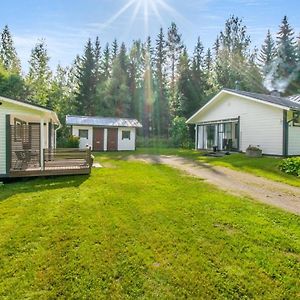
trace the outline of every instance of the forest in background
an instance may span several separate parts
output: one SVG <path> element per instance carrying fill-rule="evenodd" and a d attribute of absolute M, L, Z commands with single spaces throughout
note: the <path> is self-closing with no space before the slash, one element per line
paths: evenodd
<path fill-rule="evenodd" d="M 65 67 L 58 65 L 54 72 L 49 67 L 50 58 L 45 40 L 41 40 L 33 47 L 29 60 L 29 70 L 26 75 L 22 70 L 20 62 L 9 27 L 5 26 L 1 34 L 0 49 L 0 95 L 16 99 L 25 99 L 37 104 L 43 105 L 55 110 L 64 125 L 66 115 L 109 116 L 129 118 L 136 118 L 142 122 L 144 128 L 139 134 L 145 138 L 174 136 L 175 143 L 185 143 L 188 139 L 188 128 L 184 122 L 222 88 L 228 88 L 268 94 L 272 90 L 278 90 L 285 96 L 300 93 L 300 36 L 296 35 L 286 16 L 283 19 L 275 36 L 268 31 L 263 45 L 258 48 L 253 45 L 243 20 L 233 15 L 225 23 L 224 28 L 217 37 L 212 48 L 205 48 L 202 39 L 197 38 L 195 48 L 191 51 L 185 46 L 183 38 L 176 24 L 172 23 L 166 31 L 162 27 L 154 40 L 149 37 L 146 41 L 136 40 L 130 46 L 115 39 L 112 44 L 106 44 L 98 37 L 94 40 L 89 39 L 85 44 L 83 53 L 75 57 L 72 65 Z M 68 131 L 64 128 L 60 134 L 62 139 L 67 137 Z"/>

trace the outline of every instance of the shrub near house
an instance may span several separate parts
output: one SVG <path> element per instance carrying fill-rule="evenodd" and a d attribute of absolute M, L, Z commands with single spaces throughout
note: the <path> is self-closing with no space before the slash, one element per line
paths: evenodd
<path fill-rule="evenodd" d="M 281 163 L 279 167 L 281 171 L 291 175 L 298 176 L 300 177 L 300 157 L 293 157 L 295 158 L 290 158 L 284 159 Z"/>

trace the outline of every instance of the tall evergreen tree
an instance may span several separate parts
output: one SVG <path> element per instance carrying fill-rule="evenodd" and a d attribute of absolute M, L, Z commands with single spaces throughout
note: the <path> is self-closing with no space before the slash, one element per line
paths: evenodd
<path fill-rule="evenodd" d="M 272 65 L 273 64 L 276 57 L 276 48 L 275 43 L 272 37 L 270 30 L 268 30 L 268 32 L 261 49 L 258 59 L 259 65 L 261 69 L 264 76 L 265 76 L 271 71 Z"/>
<path fill-rule="evenodd" d="M 97 82 L 95 76 L 96 63 L 95 60 L 95 53 L 94 48 L 90 39 L 89 39 L 85 47 L 84 54 L 80 59 L 77 70 L 78 90 L 76 94 L 75 100 L 77 108 L 77 114 L 87 115 L 91 116 L 95 114 L 95 99 Z"/>
<path fill-rule="evenodd" d="M 119 52 L 119 46 L 117 40 L 118 39 L 114 39 L 113 44 L 112 42 L 112 47 L 111 51 L 112 59 L 111 57 L 112 62 L 112 64 L 117 57 Z"/>
<path fill-rule="evenodd" d="M 110 76 L 111 70 L 111 66 L 110 51 L 109 44 L 106 44 L 105 48 L 103 52 L 102 60 L 101 65 L 101 75 L 102 73 L 103 80 L 107 80 Z"/>
<path fill-rule="evenodd" d="M 7 25 L 6 25 L 3 30 L 1 34 L 0 49 L 0 61 L 4 68 L 8 71 L 15 74 L 20 74 L 21 72 L 21 64 L 16 51 L 10 31 Z"/>
<path fill-rule="evenodd" d="M 168 30 L 167 49 L 167 54 L 169 66 L 170 88 L 170 106 L 173 107 L 177 107 L 176 102 L 178 102 L 178 99 L 176 99 L 176 79 L 178 62 L 184 48 L 181 34 L 179 34 L 177 26 L 175 23 L 172 23 Z M 174 108 L 171 112 L 171 113 L 175 113 L 175 112 Z M 173 118 L 176 115 L 172 115 Z"/>
<path fill-rule="evenodd" d="M 50 89 L 52 73 L 49 66 L 49 61 L 50 59 L 47 52 L 45 41 L 41 40 L 43 41 L 38 42 L 31 52 L 31 56 L 29 62 L 29 70 L 28 74 L 26 78 L 26 83 L 28 88 L 29 98 L 34 102 L 43 105 L 50 106 L 51 108 L 52 104 L 50 102 Z"/>
<path fill-rule="evenodd" d="M 154 130 L 157 135 L 167 135 L 170 122 L 170 117 L 168 99 L 166 67 L 167 59 L 167 46 L 162 28 L 160 28 L 160 31 L 157 37 L 156 42 L 154 64 L 154 69 L 156 81 L 156 86 L 157 96 L 154 105 Z"/>
<path fill-rule="evenodd" d="M 289 82 L 292 78 L 296 70 L 297 66 L 296 57 L 297 59 L 296 48 L 296 43 L 293 29 L 291 27 L 288 21 L 287 16 L 284 16 L 278 33 L 277 40 L 277 63 L 276 72 L 274 78 L 276 88 L 281 91 L 284 92 Z"/>

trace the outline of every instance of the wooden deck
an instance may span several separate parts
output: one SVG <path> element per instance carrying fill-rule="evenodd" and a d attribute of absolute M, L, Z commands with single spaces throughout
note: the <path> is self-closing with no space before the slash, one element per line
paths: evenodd
<path fill-rule="evenodd" d="M 8 177 L 14 178 L 29 177 L 52 176 L 73 175 L 83 175 L 90 174 L 92 165 L 91 153 L 90 149 L 85 150 L 73 149 L 50 149 L 52 150 L 45 149 L 43 153 L 43 164 L 36 164 L 36 162 L 27 161 L 27 163 L 14 164 L 17 166 L 22 166 L 22 168 L 11 168 L 10 172 Z M 24 157 L 28 157 L 28 155 L 24 155 Z"/>

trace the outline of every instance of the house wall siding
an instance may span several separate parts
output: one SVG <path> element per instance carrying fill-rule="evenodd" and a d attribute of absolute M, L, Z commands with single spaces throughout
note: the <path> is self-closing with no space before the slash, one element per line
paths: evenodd
<path fill-rule="evenodd" d="M 230 95 L 225 95 L 213 103 L 200 113 L 197 119 L 197 123 L 227 119 L 236 118 L 240 116 L 240 150 L 245 152 L 249 145 L 259 145 L 265 154 L 282 155 L 283 151 L 283 114 L 282 109 L 242 98 L 242 97 Z"/>
<path fill-rule="evenodd" d="M 300 127 L 294 126 L 293 127 L 293 122 L 290 122 L 288 130 L 288 155 L 300 155 Z M 291 112 L 289 112 L 287 118 L 288 121 L 292 119 L 293 117 L 293 113 Z"/>
<path fill-rule="evenodd" d="M 0 112 L 0 175 L 4 175 L 7 173 L 6 170 L 6 116 L 4 113 Z"/>
<path fill-rule="evenodd" d="M 80 140 L 80 144 L 79 148 L 81 149 L 85 149 L 88 147 L 86 146 L 91 147 L 92 151 L 93 149 L 93 127 L 91 126 L 72 126 L 72 135 L 75 136 L 79 137 L 79 130 L 88 130 L 88 139 L 85 139 L 81 138 Z"/>
<path fill-rule="evenodd" d="M 121 151 L 131 151 L 135 150 L 136 136 L 136 132 L 135 128 L 119 128 L 118 131 L 118 150 Z M 122 131 L 130 131 L 130 139 L 131 140 L 127 139 L 122 140 Z"/>

